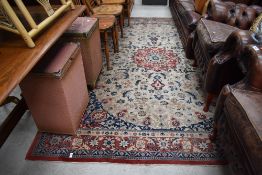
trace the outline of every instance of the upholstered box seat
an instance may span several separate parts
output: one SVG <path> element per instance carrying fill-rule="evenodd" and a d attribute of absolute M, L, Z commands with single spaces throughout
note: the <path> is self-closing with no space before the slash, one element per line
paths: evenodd
<path fill-rule="evenodd" d="M 60 43 L 52 48 L 40 61 L 33 71 L 27 75 L 20 85 L 22 90 L 23 97 L 24 97 L 30 111 L 39 130 L 40 131 L 55 133 L 70 134 L 75 135 L 79 126 L 82 115 L 85 110 L 89 100 L 81 54 L 79 46 L 74 43 Z"/>
<path fill-rule="evenodd" d="M 72 24 L 64 34 L 65 38 L 69 41 L 79 42 L 80 44 L 84 67 L 86 80 L 87 84 L 94 88 L 98 77 L 102 68 L 102 58 L 101 47 L 100 34 L 98 24 L 98 20 L 97 18 L 85 17 L 78 17 Z"/>

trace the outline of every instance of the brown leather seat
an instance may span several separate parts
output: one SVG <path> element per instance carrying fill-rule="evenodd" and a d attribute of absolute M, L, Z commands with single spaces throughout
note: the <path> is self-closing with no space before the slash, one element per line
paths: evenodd
<path fill-rule="evenodd" d="M 229 161 L 229 162 L 236 174 L 243 175 L 262 175 L 262 117 L 262 66 L 262 48 L 258 45 L 250 45 L 245 47 L 241 59 L 240 57 L 240 62 L 244 60 L 249 60 L 243 65 L 247 71 L 245 79 L 238 83 L 230 86 L 228 85 L 221 91 L 218 102 L 215 115 L 215 127 L 225 155 Z"/>

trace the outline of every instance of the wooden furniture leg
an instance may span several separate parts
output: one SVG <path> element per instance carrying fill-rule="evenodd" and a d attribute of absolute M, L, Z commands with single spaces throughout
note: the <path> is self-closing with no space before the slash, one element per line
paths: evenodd
<path fill-rule="evenodd" d="M 123 38 L 123 15 L 122 12 L 119 18 L 119 24 L 121 32 L 121 38 Z"/>
<path fill-rule="evenodd" d="M 115 40 L 115 45 L 116 51 L 118 54 L 119 50 L 119 46 L 118 37 L 118 33 L 116 23 L 115 23 L 113 27 L 113 29 Z"/>
<path fill-rule="evenodd" d="M 214 94 L 208 93 L 206 100 L 205 105 L 203 109 L 204 112 L 208 112 L 209 108 L 210 105 L 212 101 L 215 96 Z"/>
<path fill-rule="evenodd" d="M 28 109 L 24 99 L 22 98 L 18 103 L 13 110 L 4 121 L 0 127 L 0 149 L 1 147 L 12 131 L 23 115 L 26 111 Z"/>
<path fill-rule="evenodd" d="M 110 63 L 109 52 L 108 39 L 108 35 L 107 31 L 105 31 L 103 32 L 104 36 L 104 41 L 105 53 L 107 66 L 107 70 L 112 70 L 111 64 Z"/>
<path fill-rule="evenodd" d="M 0 103 L 0 107 L 5 105 L 9 103 L 13 103 L 18 104 L 20 100 L 18 100 L 20 99 L 14 96 L 8 96 L 4 101 L 1 105 Z"/>
<path fill-rule="evenodd" d="M 115 31 L 114 26 L 112 29 L 111 27 L 112 37 L 114 48 L 114 53 L 118 52 L 117 51 L 116 39 L 115 35 Z"/>
<path fill-rule="evenodd" d="M 131 19 L 130 15 L 131 17 L 130 9 L 128 9 L 128 26 L 130 26 L 130 17 Z"/>
<path fill-rule="evenodd" d="M 117 52 L 119 52 L 119 38 L 116 24 L 115 23 L 114 29 L 116 40 Z"/>

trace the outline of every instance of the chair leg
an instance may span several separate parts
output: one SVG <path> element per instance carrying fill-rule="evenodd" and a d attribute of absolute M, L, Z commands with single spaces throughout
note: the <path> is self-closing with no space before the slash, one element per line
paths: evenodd
<path fill-rule="evenodd" d="M 210 105 L 212 101 L 215 96 L 214 94 L 208 93 L 206 100 L 205 105 L 203 109 L 204 112 L 208 112 L 209 108 Z"/>
<path fill-rule="evenodd" d="M 113 29 L 114 28 L 115 37 L 116 45 L 116 49 L 118 53 L 119 51 L 119 46 L 118 37 L 118 33 L 116 24 L 115 22 Z"/>
<path fill-rule="evenodd" d="M 131 14 L 131 10 L 129 6 L 128 9 L 128 26 L 130 26 L 130 22 Z"/>
<path fill-rule="evenodd" d="M 104 33 L 104 39 L 105 53 L 107 66 L 107 70 L 112 70 L 112 68 L 110 64 L 109 52 L 108 39 L 108 34 L 106 30 Z"/>
<path fill-rule="evenodd" d="M 112 38 L 114 47 L 114 53 L 118 52 L 117 51 L 116 40 L 115 34 L 115 30 L 113 26 L 111 29 L 112 34 Z"/>
<path fill-rule="evenodd" d="M 121 33 L 121 38 L 123 38 L 123 14 L 121 13 L 119 20 L 119 22 Z"/>

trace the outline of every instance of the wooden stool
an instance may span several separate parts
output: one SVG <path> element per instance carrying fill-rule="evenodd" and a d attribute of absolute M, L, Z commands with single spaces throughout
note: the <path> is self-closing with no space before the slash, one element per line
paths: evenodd
<path fill-rule="evenodd" d="M 131 12 L 134 4 L 134 0 L 102 0 L 102 2 L 101 3 L 105 5 L 112 5 L 116 4 L 123 5 L 124 9 L 124 11 L 127 15 L 128 19 L 128 27 L 130 24 Z"/>
<path fill-rule="evenodd" d="M 98 4 L 94 1 L 96 0 L 82 0 L 83 4 L 85 4 L 87 7 L 87 13 L 90 15 L 113 15 L 118 19 L 118 23 L 120 28 L 121 34 L 121 38 L 123 38 L 123 31 L 124 19 L 124 15 L 123 6 L 118 4 L 112 5 L 104 5 Z"/>
<path fill-rule="evenodd" d="M 109 53 L 108 36 L 108 32 L 112 31 L 112 36 L 114 47 L 114 51 L 115 53 L 119 51 L 118 38 L 118 34 L 116 26 L 116 20 L 115 16 L 111 15 L 94 15 L 91 17 L 95 17 L 99 19 L 99 29 L 102 36 L 103 36 L 105 49 L 105 53 L 107 65 L 107 70 L 112 70 L 112 68 L 110 62 Z"/>

